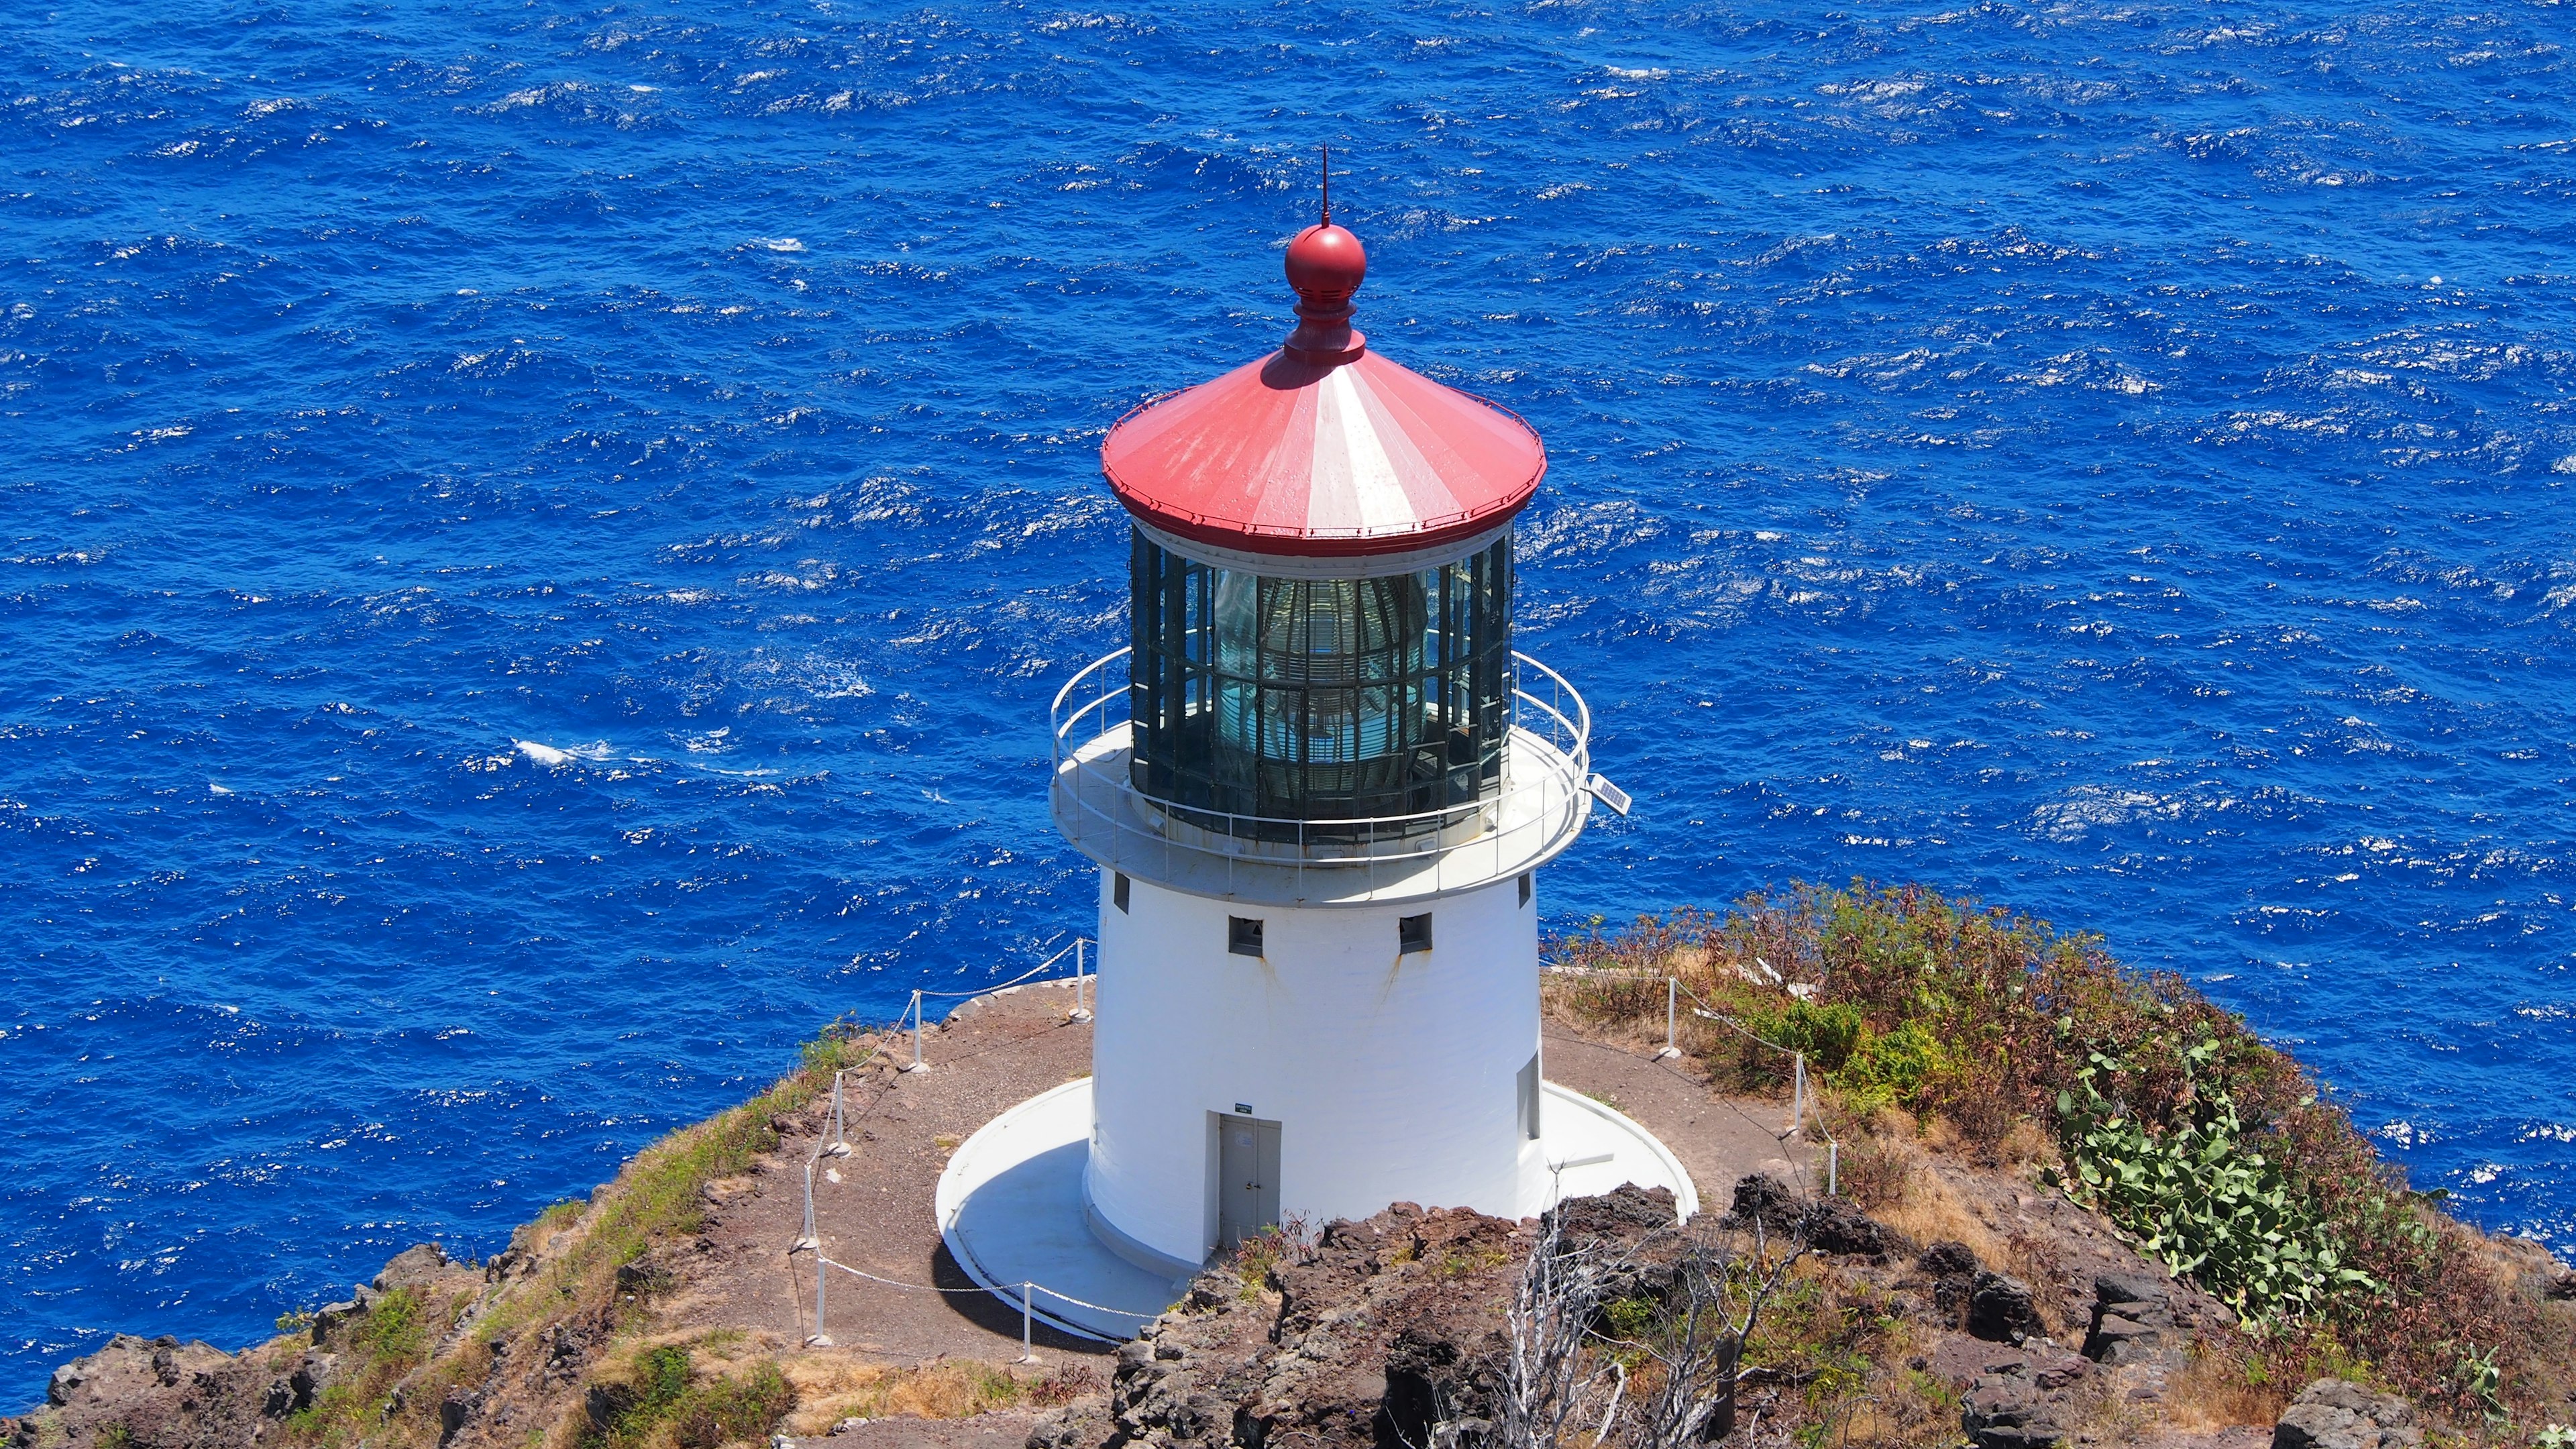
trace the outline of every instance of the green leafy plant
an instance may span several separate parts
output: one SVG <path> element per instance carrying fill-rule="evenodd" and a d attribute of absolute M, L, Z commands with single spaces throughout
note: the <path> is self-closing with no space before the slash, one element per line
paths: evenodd
<path fill-rule="evenodd" d="M 2500 1393 L 2503 1381 L 2503 1371 L 2495 1361 L 2495 1348 L 2491 1346 L 2481 1352 L 2472 1342 L 2463 1347 L 2453 1372 L 2454 1382 L 2461 1396 L 2481 1409 L 2491 1423 L 2500 1423 L 2509 1417 Z"/>
<path fill-rule="evenodd" d="M 1754 1022 L 1755 1033 L 1780 1046 L 1806 1055 L 1812 1068 L 1830 1073 L 1842 1071 L 1870 1035 L 1867 1018 L 1858 1006 L 1848 1003 L 1819 1003 L 1794 999 L 1767 1020 Z"/>
<path fill-rule="evenodd" d="M 2533 1440 L 2534 1449 L 2576 1449 L 2576 1429 L 2554 1422 L 2535 1433 Z"/>
<path fill-rule="evenodd" d="M 2194 1113 L 2159 1133 L 2100 1093 L 2098 1079 L 2121 1072 L 2124 1064 L 2097 1051 L 2056 1102 L 2073 1177 L 2065 1184 L 2071 1196 L 2102 1213 L 2139 1240 L 2142 1250 L 2228 1303 L 2250 1328 L 2267 1329 L 2317 1310 L 2329 1295 L 2346 1290 L 2379 1291 L 2371 1276 L 2347 1264 L 2341 1239 L 2308 1197 L 2293 1190 L 2282 1171 L 2255 1145 L 2230 1096 L 2217 1090 L 2196 1093 Z M 2181 1053 L 2186 1075 L 2205 1066 L 2217 1045 L 2205 1038 Z"/>

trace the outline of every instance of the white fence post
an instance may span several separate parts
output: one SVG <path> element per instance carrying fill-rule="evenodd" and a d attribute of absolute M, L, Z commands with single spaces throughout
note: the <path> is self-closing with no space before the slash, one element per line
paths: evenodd
<path fill-rule="evenodd" d="M 1023 1354 L 1018 1361 L 1022 1363 L 1032 1363 L 1036 1361 L 1033 1349 L 1033 1311 L 1031 1299 L 1033 1285 L 1024 1281 L 1022 1294 L 1023 1306 Z"/>
<path fill-rule="evenodd" d="M 815 1161 L 810 1159 L 805 1166 L 804 1181 L 805 1190 L 802 1232 L 791 1247 L 791 1252 L 819 1251 L 820 1245 L 816 1224 L 813 1188 Z"/>
<path fill-rule="evenodd" d="M 1670 1059 L 1681 1056 L 1677 1044 L 1677 1016 L 1678 982 L 1677 977 L 1667 976 L 1667 1041 L 1661 1052 L 1657 1054 L 1657 1059 Z"/>
<path fill-rule="evenodd" d="M 825 1330 L 825 1302 L 828 1262 L 818 1250 L 816 1254 L 816 1302 L 813 1334 L 807 1338 L 806 1343 L 808 1347 L 832 1347 L 832 1341 Z"/>
<path fill-rule="evenodd" d="M 843 1100 L 843 1072 L 835 1071 L 831 1117 L 832 1141 L 821 1149 L 821 1155 L 835 1157 L 848 1157 L 852 1150 L 846 1139 Z M 808 1197 L 810 1218 L 811 1183 L 809 1170 Z M 810 1219 L 807 1230 L 812 1231 Z"/>
<path fill-rule="evenodd" d="M 1795 1080 L 1793 1092 L 1793 1121 L 1789 1132 L 1796 1135 L 1802 1128 L 1807 1092 L 1807 1070 L 1803 1052 L 1795 1054 Z"/>
<path fill-rule="evenodd" d="M 1829 1139 L 1828 1168 L 1828 1196 L 1838 1196 L 1838 1162 L 1839 1142 Z"/>
<path fill-rule="evenodd" d="M 1069 1019 L 1076 1021 L 1086 1021 L 1092 1019 L 1092 1013 L 1087 1003 L 1086 949 L 1088 942 L 1087 938 L 1077 937 L 1074 947 L 1077 959 L 1076 979 L 1077 1001 Z"/>
<path fill-rule="evenodd" d="M 922 1055 L 922 1030 L 923 992 L 917 988 L 912 994 L 911 1009 L 913 1020 L 913 1063 L 903 1071 L 916 1073 L 928 1070 Z"/>

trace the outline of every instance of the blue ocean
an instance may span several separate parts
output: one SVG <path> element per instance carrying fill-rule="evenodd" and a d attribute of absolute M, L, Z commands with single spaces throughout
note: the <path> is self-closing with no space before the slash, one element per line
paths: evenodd
<path fill-rule="evenodd" d="M 2576 24 L 2560 4 L 1990 1 L 1812 7 L 1569 0 L 1077 8 L 983 0 L 952 5 L 77 1 L 0 19 L 0 929 L 10 1001 L 0 1009 L 0 1408 L 36 1401 L 49 1365 L 124 1329 L 245 1344 L 421 1239 L 487 1254 L 535 1210 L 606 1180 L 635 1148 L 768 1082 L 824 1022 L 892 1019 L 911 991 L 999 981 L 1088 929 L 1090 877 L 1047 824 L 1048 701 L 1069 673 L 1124 642 L 1126 522 L 1096 473 L 1104 429 L 1134 403 L 1265 353 L 1291 325 L 1280 248 L 1314 214 L 1318 145 L 1335 147 L 1334 210 L 1372 249 L 1357 322 L 1386 356 L 1513 407 L 1547 438 L 1553 466 L 1519 533 L 1521 643 L 1589 696 L 1598 767 L 1638 799 L 1543 877 L 1542 907 L 1561 930 L 1807 880 L 1927 881 L 2099 933 L 2124 960 L 2183 973 L 2314 1065 L 2392 1158 L 2478 1223 L 2576 1244 Z"/>

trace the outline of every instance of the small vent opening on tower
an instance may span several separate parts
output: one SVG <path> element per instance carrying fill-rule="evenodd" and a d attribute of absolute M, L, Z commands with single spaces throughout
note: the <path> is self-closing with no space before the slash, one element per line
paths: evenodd
<path fill-rule="evenodd" d="M 1229 917 L 1229 951 L 1233 954 L 1257 957 L 1264 955 L 1264 920 L 1257 918 Z"/>
<path fill-rule="evenodd" d="M 1534 892 L 1533 872 L 1523 871 L 1518 878 L 1518 904 L 1523 907 L 1530 905 Z"/>
<path fill-rule="evenodd" d="M 1114 907 L 1123 914 L 1130 911 L 1130 880 L 1122 873 L 1114 873 L 1112 894 Z"/>
<path fill-rule="evenodd" d="M 1433 949 L 1432 914 L 1423 914 L 1401 917 L 1399 931 L 1400 953 L 1428 952 Z"/>

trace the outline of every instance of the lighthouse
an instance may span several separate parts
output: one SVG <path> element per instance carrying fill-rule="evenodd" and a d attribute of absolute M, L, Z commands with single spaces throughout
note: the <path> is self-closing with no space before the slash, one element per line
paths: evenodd
<path fill-rule="evenodd" d="M 1546 474 L 1544 445 L 1521 418 L 1383 357 L 1351 323 L 1367 255 L 1328 210 L 1285 251 L 1297 323 L 1274 353 L 1126 414 L 1104 441 L 1101 472 L 1129 516 L 1130 643 L 1070 678 L 1055 700 L 1051 817 L 1069 842 L 1098 866 L 1098 987 L 1091 1076 L 1008 1111 L 960 1148 L 940 1186 L 941 1229 L 966 1272 L 1013 1295 L 1046 1285 L 1033 1310 L 1077 1331 L 1116 1335 L 1134 1324 L 1066 1304 L 1156 1312 L 1203 1263 L 1266 1225 L 1368 1216 L 1397 1201 L 1527 1217 L 1561 1196 L 1629 1183 L 1672 1188 L 1685 1215 L 1697 1206 L 1688 1176 L 1661 1142 L 1610 1107 L 1547 1082 L 1540 1020 L 1539 871 L 1576 842 L 1596 804 L 1628 802 L 1590 769 L 1590 712 L 1572 684 L 1513 648 L 1513 523 Z"/>

